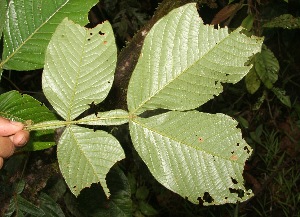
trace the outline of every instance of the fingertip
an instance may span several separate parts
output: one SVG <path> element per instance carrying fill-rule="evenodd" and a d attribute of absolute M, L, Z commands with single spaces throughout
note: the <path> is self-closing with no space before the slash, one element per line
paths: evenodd
<path fill-rule="evenodd" d="M 23 146 L 28 142 L 29 138 L 29 132 L 24 130 L 17 132 L 11 139 L 15 146 L 19 147 Z"/>

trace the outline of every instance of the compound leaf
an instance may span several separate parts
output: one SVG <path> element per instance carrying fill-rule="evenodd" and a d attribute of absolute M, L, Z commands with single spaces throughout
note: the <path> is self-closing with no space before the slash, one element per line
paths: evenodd
<path fill-rule="evenodd" d="M 98 2 L 98 0 L 58 0 L 54 1 L 42 0 L 34 0 L 30 1 L 22 0 L 9 0 L 8 9 L 4 31 L 4 39 L 3 62 L 0 64 L 1 68 L 17 70 L 31 70 L 43 67 L 44 63 L 45 51 L 50 39 L 58 24 L 66 17 L 68 17 L 78 23 L 84 25 L 88 23 L 87 15 L 92 6 Z"/>
<path fill-rule="evenodd" d="M 263 38 L 249 37 L 241 33 L 242 28 L 239 28 L 229 34 L 227 28 L 218 29 L 214 29 L 214 26 L 204 25 L 198 14 L 196 6 L 193 2 L 174 10 L 157 22 L 146 36 L 139 60 L 133 73 L 129 84 L 127 97 L 128 107 L 131 113 L 139 114 L 145 111 L 160 108 L 175 110 L 188 110 L 198 107 L 223 91 L 221 82 L 235 83 L 245 76 L 251 67 L 243 65 L 250 56 L 260 51 Z"/>
<path fill-rule="evenodd" d="M 194 203 L 199 203 L 198 198 L 202 199 L 205 205 L 231 203 L 246 200 L 252 196 L 251 190 L 246 190 L 243 184 L 243 178 L 242 173 L 244 168 L 245 162 L 249 157 L 252 151 L 251 149 L 242 138 L 240 130 L 236 128 L 237 122 L 230 117 L 223 114 L 207 114 L 194 111 L 184 112 L 172 111 L 145 119 L 137 117 L 133 119 L 129 122 L 131 138 L 135 148 L 155 178 L 167 188 L 175 192 Z"/>
<path fill-rule="evenodd" d="M 66 18 L 57 28 L 48 46 L 45 61 L 45 65 L 42 80 L 43 88 L 45 95 L 59 115 L 68 121 L 73 120 L 84 111 L 89 108 L 92 103 L 100 103 L 107 95 L 112 85 L 117 53 L 113 32 L 110 24 L 106 21 L 92 29 L 87 29 L 76 24 Z"/>
<path fill-rule="evenodd" d="M 103 188 L 106 195 L 109 196 L 109 191 L 106 184 L 105 178 L 111 167 L 118 161 L 126 157 L 121 146 L 117 140 L 111 135 L 103 131 L 94 131 L 89 129 L 80 127 L 75 125 L 69 125 L 65 130 L 61 136 L 58 145 L 57 153 L 60 169 L 72 193 L 77 196 L 82 189 L 89 186 L 93 183 L 100 183 Z"/>
<path fill-rule="evenodd" d="M 46 121 L 52 121 L 56 119 L 55 115 L 45 106 L 40 102 L 30 96 L 25 94 L 21 94 L 16 91 L 11 91 L 0 95 L 0 116 L 7 118 L 11 120 L 18 121 L 22 122 L 27 125 L 37 124 Z M 42 130 L 40 131 L 31 132 L 31 138 L 29 142 L 22 150 L 28 150 L 32 151 L 46 149 L 56 144 L 53 141 L 53 136 L 54 130 Z"/>

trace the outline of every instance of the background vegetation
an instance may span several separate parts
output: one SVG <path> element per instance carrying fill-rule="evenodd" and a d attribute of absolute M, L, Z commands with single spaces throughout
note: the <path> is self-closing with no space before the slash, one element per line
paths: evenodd
<path fill-rule="evenodd" d="M 212 113 L 222 112 L 231 116 L 239 121 L 245 139 L 254 150 L 252 157 L 247 163 L 245 167 L 244 177 L 247 185 L 253 189 L 255 196 L 244 203 L 205 207 L 198 205 L 194 205 L 164 188 L 153 178 L 135 152 L 131 147 L 128 132 L 122 127 L 107 129 L 117 137 L 123 146 L 128 157 L 117 165 L 120 169 L 112 169 L 107 178 L 117 175 L 128 180 L 128 186 L 121 186 L 124 193 L 130 192 L 133 203 L 132 216 L 290 216 L 300 216 L 300 195 L 299 191 L 300 183 L 300 163 L 299 159 L 300 137 L 300 103 L 299 99 L 300 85 L 300 37 L 299 33 L 300 23 L 299 19 L 300 5 L 299 1 L 269 0 L 228 1 L 224 0 L 204 0 L 198 1 L 200 15 L 205 23 L 219 24 L 234 29 L 242 24 L 249 30 L 244 34 L 252 34 L 265 37 L 266 53 L 272 56 L 272 63 L 278 61 L 278 70 L 266 70 L 265 76 L 261 75 L 259 65 L 255 65 L 255 71 L 236 85 L 225 85 L 223 93 L 203 106 L 199 110 Z M 18 153 L 7 161 L 4 169 L 0 171 L 0 216 L 7 214 L 12 200 L 18 198 L 20 205 L 27 209 L 28 216 L 32 215 L 39 216 L 39 207 L 44 211 L 48 210 L 49 216 L 116 216 L 113 203 L 106 200 L 101 189 L 97 184 L 86 190 L 77 198 L 72 195 L 66 186 L 58 168 L 55 147 L 44 151 Z M 120 54 L 118 64 L 130 60 L 134 66 L 135 57 L 127 54 L 136 46 L 142 42 L 140 36 L 140 29 L 150 28 L 155 19 L 153 15 L 161 1 L 115 0 L 102 0 L 89 13 L 90 22 L 88 26 L 92 27 L 104 20 L 109 20 L 113 26 Z M 10 90 L 17 90 L 23 93 L 29 94 L 48 105 L 41 91 L 41 70 L 24 72 L 4 71 L 1 82 L 1 94 Z M 123 107 L 122 94 L 118 92 L 120 79 L 128 79 L 129 75 L 116 74 L 114 85 L 115 89 L 104 103 L 93 109 L 101 110 L 113 107 Z M 120 105 L 114 105 L 110 103 L 113 98 L 119 99 Z M 159 17 L 159 13 L 167 13 L 163 10 L 155 13 Z M 112 183 L 119 187 L 123 183 Z M 285 14 L 289 14 L 283 17 L 277 18 Z"/>

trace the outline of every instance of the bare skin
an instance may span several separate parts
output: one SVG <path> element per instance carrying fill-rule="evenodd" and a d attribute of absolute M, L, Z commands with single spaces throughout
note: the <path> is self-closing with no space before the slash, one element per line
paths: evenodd
<path fill-rule="evenodd" d="M 29 139 L 29 132 L 23 129 L 24 127 L 23 123 L 18 122 L 14 122 L 9 120 L 2 117 L 0 117 L 0 169 L 1 169 L 3 165 L 4 159 L 9 157 L 12 156 L 16 148 L 24 146 L 28 141 Z"/>

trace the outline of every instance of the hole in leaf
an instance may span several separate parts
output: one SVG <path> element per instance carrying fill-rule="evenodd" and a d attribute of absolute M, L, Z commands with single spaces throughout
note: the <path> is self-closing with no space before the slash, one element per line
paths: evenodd
<path fill-rule="evenodd" d="M 202 206 L 204 202 L 201 197 L 198 197 L 197 200 L 199 201 L 199 205 Z"/>
<path fill-rule="evenodd" d="M 238 181 L 232 177 L 231 178 L 231 179 L 233 183 L 234 184 L 238 184 Z"/>
<path fill-rule="evenodd" d="M 229 199 L 227 198 L 229 197 L 225 197 L 225 200 Z"/>
<path fill-rule="evenodd" d="M 91 33 L 90 31 L 90 35 L 93 35 L 92 31 Z"/>
<path fill-rule="evenodd" d="M 91 108 L 96 108 L 96 106 L 94 102 L 94 100 L 92 103 L 88 104 L 90 107 Z"/>
<path fill-rule="evenodd" d="M 238 146 L 241 144 L 237 143 L 237 147 Z"/>
<path fill-rule="evenodd" d="M 73 186 L 73 190 L 74 189 L 78 186 L 74 185 L 76 186 Z"/>
<path fill-rule="evenodd" d="M 232 151 L 231 154 L 234 154 L 234 151 Z"/>
<path fill-rule="evenodd" d="M 237 189 L 229 188 L 230 193 L 236 193 L 237 194 L 239 198 L 243 198 L 244 196 L 244 191 L 241 189 Z"/>
<path fill-rule="evenodd" d="M 212 203 L 214 200 L 207 191 L 206 193 L 205 191 L 203 198 L 204 201 L 208 203 Z"/>
<path fill-rule="evenodd" d="M 88 38 L 88 42 L 89 41 L 92 39 Z"/>
<path fill-rule="evenodd" d="M 104 35 L 106 34 L 100 31 L 99 32 L 100 35 Z"/>
<path fill-rule="evenodd" d="M 244 148 L 245 152 L 246 150 L 248 155 L 250 153 L 250 151 L 246 145 Z"/>

